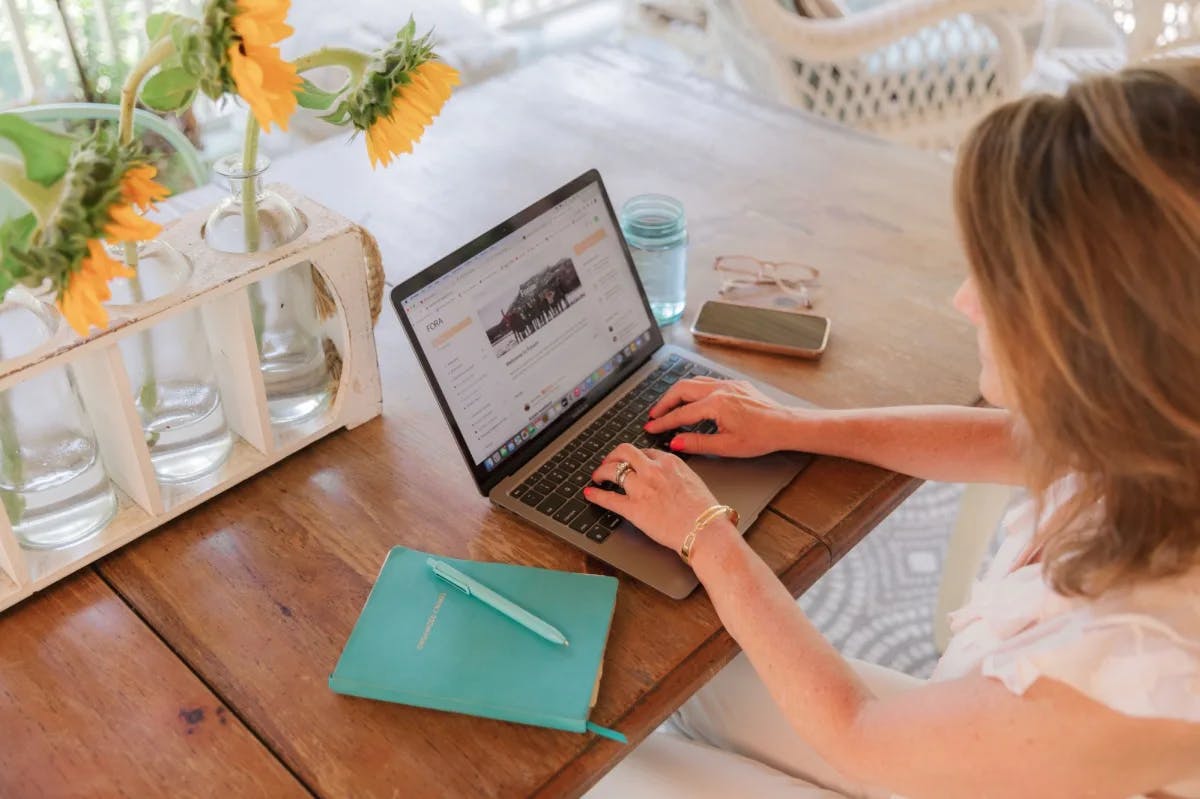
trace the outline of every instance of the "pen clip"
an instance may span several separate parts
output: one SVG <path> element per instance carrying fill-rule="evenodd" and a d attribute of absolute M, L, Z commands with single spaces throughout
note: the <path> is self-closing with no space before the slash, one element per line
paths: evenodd
<path fill-rule="evenodd" d="M 436 577 L 451 585 L 469 596 L 471 595 L 471 590 L 468 586 L 458 581 L 455 577 L 444 570 L 444 564 L 430 557 L 427 562 Z"/>

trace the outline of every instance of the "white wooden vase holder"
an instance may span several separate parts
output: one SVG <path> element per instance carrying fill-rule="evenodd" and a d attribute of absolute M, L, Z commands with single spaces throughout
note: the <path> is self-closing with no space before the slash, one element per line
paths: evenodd
<path fill-rule="evenodd" d="M 367 232 L 351 221 L 281 186 L 272 186 L 294 204 L 308 225 L 297 239 L 275 250 L 243 255 L 216 252 L 206 245 L 201 232 L 209 210 L 196 211 L 169 225 L 159 237 L 191 261 L 191 280 L 177 292 L 143 304 L 125 316 L 113 308 L 109 327 L 81 340 L 64 321 L 48 343 L 27 355 L 0 363 L 0 392 L 45 370 L 70 365 L 94 431 L 104 465 L 118 495 L 118 513 L 101 532 L 71 547 L 53 550 L 22 549 L 0 505 L 0 610 L 7 608 L 257 473 L 337 429 L 355 427 L 381 414 L 381 390 L 368 285 L 368 259 L 375 250 Z M 235 441 L 230 456 L 216 472 L 186 484 L 160 484 L 155 476 L 118 342 L 177 313 L 200 307 L 217 377 L 224 412 Z M 338 308 L 323 330 L 340 353 L 342 364 L 334 398 L 323 412 L 299 424 L 275 427 L 270 420 L 246 288 L 264 277 L 309 262 L 322 274 Z"/>

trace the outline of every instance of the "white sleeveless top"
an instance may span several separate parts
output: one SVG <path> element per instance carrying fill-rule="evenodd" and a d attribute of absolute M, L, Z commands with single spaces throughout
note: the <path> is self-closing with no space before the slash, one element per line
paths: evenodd
<path fill-rule="evenodd" d="M 978 672 L 996 679 L 1015 694 L 1023 694 L 1041 675 L 1061 681 L 1095 701 L 1126 715 L 1180 720 L 1200 724 L 1200 568 L 1176 578 L 1143 584 L 1090 599 L 1061 596 L 1044 581 L 1040 562 L 1017 567 L 1037 528 L 1032 499 L 1014 508 L 1004 519 L 1005 539 L 982 579 L 976 582 L 969 603 L 949 616 L 954 635 L 933 674 L 933 679 L 954 679 Z M 1153 795 L 1200 799 L 1200 752 L 1194 777 L 1162 789 Z M 1046 502 L 1043 521 L 1059 506 L 1052 499 Z"/>

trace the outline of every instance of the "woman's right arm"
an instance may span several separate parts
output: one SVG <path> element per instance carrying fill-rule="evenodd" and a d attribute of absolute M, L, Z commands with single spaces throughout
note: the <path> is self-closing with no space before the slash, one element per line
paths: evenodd
<path fill-rule="evenodd" d="M 928 480 L 1021 484 L 1022 471 L 1013 435 L 1011 415 L 1006 410 L 947 406 L 908 406 L 844 410 L 822 410 L 780 406 L 748 383 L 699 379 L 676 383 L 651 410 L 647 431 L 661 433 L 712 418 L 718 425 L 717 434 L 679 433 L 671 443 L 673 451 L 747 458 L 782 449 L 846 457 Z"/>

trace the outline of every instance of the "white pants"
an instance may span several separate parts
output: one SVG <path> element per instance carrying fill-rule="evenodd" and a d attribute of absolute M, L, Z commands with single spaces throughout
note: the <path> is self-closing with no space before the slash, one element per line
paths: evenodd
<path fill-rule="evenodd" d="M 791 728 L 744 654 L 739 655 L 672 717 L 672 722 L 649 736 L 586 795 L 588 799 L 645 799 L 753 797 L 799 799 L 842 799 L 848 796 L 881 799 L 889 795 L 856 785 L 835 771 Z M 888 696 L 919 686 L 923 681 L 903 673 L 853 659 L 850 664 L 876 697 Z"/>

